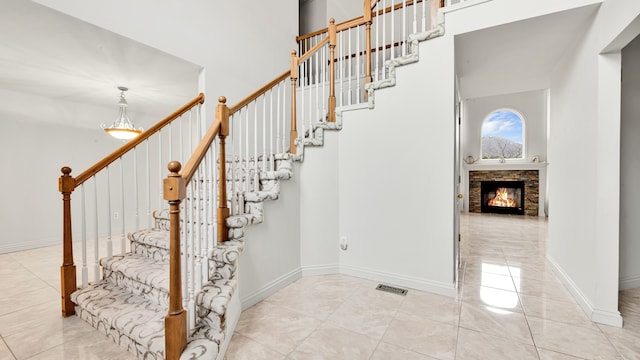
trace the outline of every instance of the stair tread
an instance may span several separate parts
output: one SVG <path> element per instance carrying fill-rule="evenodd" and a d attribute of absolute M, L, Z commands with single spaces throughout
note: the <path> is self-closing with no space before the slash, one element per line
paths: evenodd
<path fill-rule="evenodd" d="M 168 250 L 169 248 L 169 231 L 165 230 L 157 229 L 143 229 L 136 231 L 129 234 L 129 238 L 131 241 Z"/>
<path fill-rule="evenodd" d="M 100 260 L 100 265 L 107 271 L 116 271 L 121 273 L 125 276 L 138 282 L 159 290 L 165 293 L 169 292 L 169 263 L 163 262 L 143 256 L 132 254 L 128 254 L 123 256 L 114 256 L 110 259 L 104 258 Z"/>
<path fill-rule="evenodd" d="M 81 309 L 87 312 L 108 329 L 113 328 L 155 354 L 164 354 L 164 319 L 167 309 L 139 296 L 133 294 L 111 283 L 104 281 L 74 292 L 71 297 L 72 301 Z"/>

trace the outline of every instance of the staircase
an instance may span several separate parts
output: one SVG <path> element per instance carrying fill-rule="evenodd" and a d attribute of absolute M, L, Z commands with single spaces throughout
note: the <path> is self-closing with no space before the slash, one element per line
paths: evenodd
<path fill-rule="evenodd" d="M 444 30 L 439 24 L 427 30 L 409 35 L 407 39 L 392 45 L 390 58 L 376 64 L 375 75 L 358 79 L 362 93 L 357 96 L 339 94 L 337 102 L 334 91 L 335 83 L 324 84 L 311 66 L 305 67 L 303 62 L 313 57 L 304 51 L 314 51 L 323 40 L 317 40 L 316 45 L 300 42 L 300 56 L 292 59 L 291 82 L 293 90 L 293 105 L 298 93 L 303 96 L 309 90 L 308 100 L 321 92 L 330 87 L 328 103 L 313 106 L 326 109 L 329 115 L 319 117 L 300 109 L 291 111 L 291 147 L 273 150 L 273 139 L 268 152 L 268 141 L 264 141 L 262 154 L 258 150 L 258 131 L 265 137 L 269 129 L 274 134 L 276 125 L 265 125 L 259 130 L 254 129 L 255 145 L 248 146 L 249 134 L 229 130 L 224 118 L 242 129 L 244 111 L 248 128 L 251 102 L 257 112 L 259 98 L 264 95 L 263 108 L 280 114 L 280 100 L 268 104 L 265 94 L 289 79 L 289 73 L 275 80 L 249 100 L 228 109 L 223 98 L 219 102 L 216 121 L 206 133 L 198 136 L 203 139 L 183 169 L 174 165 L 164 183 L 164 198 L 172 206 L 152 212 L 153 224 L 150 228 L 132 231 L 127 234 L 130 250 L 111 257 L 111 234 L 109 234 L 109 251 L 94 267 L 95 272 L 102 271 L 94 282 L 88 282 L 86 273 L 90 267 L 83 259 L 81 289 L 69 289 L 68 283 L 75 284 L 75 266 L 65 247 L 65 258 L 62 268 L 63 315 L 76 314 L 118 344 L 142 359 L 178 359 L 168 345 L 176 341 L 181 359 L 221 359 L 233 333 L 236 318 L 227 323 L 228 312 L 237 289 L 238 259 L 245 246 L 244 227 L 264 221 L 264 201 L 279 199 L 281 181 L 292 178 L 293 161 L 303 161 L 305 147 L 324 145 L 324 131 L 336 131 L 342 128 L 341 111 L 374 107 L 374 90 L 395 85 L 395 67 L 418 61 L 418 43 L 442 35 Z M 71 169 L 64 170 L 60 182 L 66 217 L 72 191 L 91 178 L 98 189 L 96 174 L 125 153 L 116 151 L 110 159 L 74 178 L 70 176 Z M 365 2 L 365 21 L 389 12 L 393 15 L 394 7 L 373 11 L 378 1 Z M 193 103 L 178 111 L 148 136 L 153 134 L 204 99 L 195 99 Z M 333 57 L 337 27 L 332 21 L 328 30 L 333 40 L 324 40 Z M 177 295 L 172 290 L 174 270 L 182 267 L 186 274 L 174 286 L 183 291 Z M 421 2 L 424 10 L 426 2 L 401 1 L 395 6 L 409 9 Z M 186 327 L 186 344 L 165 337 L 179 335 Z M 181 323 L 175 330 L 170 330 L 169 318 L 186 316 L 186 320 L 171 320 Z M 352 75 L 341 78 L 341 86 L 350 86 Z M 142 145 L 141 141 L 123 146 L 128 151 Z M 217 220 L 211 205 L 219 201 Z M 342 49 L 341 54 L 352 54 L 354 49 Z M 277 132 L 284 134 L 285 127 L 277 124 Z M 216 221 L 219 242 L 214 244 Z M 276 134 L 275 141 L 285 143 L 284 138 Z M 352 56 L 340 55 L 338 63 Z M 307 119 L 296 120 L 297 111 Z M 214 166 L 221 169 L 219 176 L 215 176 Z M 302 127 L 301 136 L 297 136 L 297 125 Z M 220 152 L 215 150 L 217 135 Z M 198 149 L 205 149 L 207 153 L 197 154 Z M 394 56 L 396 45 L 401 54 Z M 124 214 L 125 202 L 123 194 L 122 205 Z"/>

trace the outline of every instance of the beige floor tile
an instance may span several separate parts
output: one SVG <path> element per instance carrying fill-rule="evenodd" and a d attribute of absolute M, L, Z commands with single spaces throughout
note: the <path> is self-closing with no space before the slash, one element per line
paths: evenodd
<path fill-rule="evenodd" d="M 297 360 L 331 359 L 334 360 L 366 360 L 370 359 L 378 343 L 378 341 L 363 335 L 352 332 L 341 328 L 325 325 L 316 330 L 298 346 L 296 350 L 288 356 L 288 359 Z"/>
<path fill-rule="evenodd" d="M 538 359 L 535 347 L 532 345 L 506 339 L 470 330 L 464 328 L 460 328 L 458 339 L 456 354 L 456 360 L 462 360 L 473 359 L 482 360 L 489 359 L 494 360 L 498 360 L 502 359 L 506 360 L 517 359 L 522 360 L 529 359 L 534 360 Z"/>
<path fill-rule="evenodd" d="M 400 306 L 399 311 L 408 314 L 416 315 L 441 322 L 457 325 L 459 320 L 461 302 L 453 298 L 436 294 L 428 293 L 415 290 L 410 290 L 406 295 L 404 300 Z"/>
<path fill-rule="evenodd" d="M 462 306 L 460 322 L 460 327 L 496 336 L 529 344 L 533 344 L 528 325 L 524 315 L 520 313 L 508 311 L 479 304 L 463 302 Z"/>
<path fill-rule="evenodd" d="M 432 360 L 437 358 L 430 357 L 426 355 L 421 354 L 393 345 L 382 342 L 380 342 L 373 355 L 370 360 Z"/>
<path fill-rule="evenodd" d="M 618 353 L 598 327 L 594 325 L 590 328 L 541 319 L 534 317 L 528 317 L 528 321 L 536 344 L 539 348 L 550 350 L 578 357 L 593 359 L 615 359 L 619 357 Z"/>
<path fill-rule="evenodd" d="M 384 334 L 397 311 L 397 306 L 388 306 L 369 303 L 354 298 L 344 302 L 327 320 L 327 323 L 339 327 L 367 336 L 376 340 L 380 340 Z"/>
<path fill-rule="evenodd" d="M 440 359 L 454 359 L 458 328 L 452 325 L 431 320 L 427 318 L 402 313 L 398 313 L 390 325 L 382 340 L 383 342 L 396 345 L 409 350 Z"/>
<path fill-rule="evenodd" d="M 29 360 L 104 360 L 108 359 L 129 360 L 135 360 L 137 357 L 123 348 L 118 347 L 114 342 L 96 331 L 93 330 L 78 338 L 70 339 L 62 344 L 45 351 L 29 358 Z M 96 334 L 97 336 L 91 335 Z"/>
<path fill-rule="evenodd" d="M 588 319 L 584 312 L 577 304 L 568 302 L 559 301 L 547 298 L 524 295 L 521 295 L 521 300 L 526 315 L 540 318 L 550 320 L 581 326 L 592 327 L 592 323 L 590 319 Z"/>
<path fill-rule="evenodd" d="M 463 302 L 471 302 L 505 310 L 522 313 L 523 312 L 517 292 L 482 286 L 472 286 L 466 285 L 463 291 Z"/>
<path fill-rule="evenodd" d="M 94 342 L 107 340 L 104 336 L 98 337 L 99 333 L 88 324 L 75 316 L 59 320 L 44 322 L 32 328 L 4 337 L 5 341 L 16 357 L 18 359 L 25 359 L 63 344 L 67 344 L 68 348 L 75 348 L 75 343 L 80 339 L 88 335 Z"/>
<path fill-rule="evenodd" d="M 0 337 L 0 360 L 15 360 L 15 358 L 9 349 L 6 345 L 4 341 Z M 2 261 L 1 257 L 0 261 Z"/>
<path fill-rule="evenodd" d="M 553 351 L 538 348 L 538 352 L 540 359 L 541 360 L 583 360 L 582 358 L 576 357 Z"/>
<path fill-rule="evenodd" d="M 0 335 L 5 337 L 27 330 L 50 324 L 63 324 L 63 319 L 61 315 L 60 300 L 55 301 L 51 301 L 28 308 L 8 313 L 4 315 L 0 316 Z"/>
<path fill-rule="evenodd" d="M 511 276 L 507 276 L 503 275 L 488 273 L 471 273 L 469 274 L 465 274 L 464 281 L 464 286 L 483 286 L 495 288 L 510 291 L 516 291 L 516 289 Z"/>
<path fill-rule="evenodd" d="M 59 301 L 60 297 L 60 293 L 50 286 L 47 285 L 43 287 L 38 287 L 28 288 L 21 292 L 7 291 L 0 297 L 0 316 L 37 305 L 50 302 Z"/>
<path fill-rule="evenodd" d="M 321 320 L 325 320 L 344 303 L 346 295 L 341 293 L 340 289 L 329 292 L 324 292 L 319 289 L 311 287 L 304 287 L 294 283 L 265 300 L 266 301 L 275 305 L 286 307 L 299 312 L 308 314 Z"/>
<path fill-rule="evenodd" d="M 225 355 L 225 360 L 274 360 L 285 359 L 286 356 L 268 348 L 268 347 L 239 334 L 235 332 Z"/>
<path fill-rule="evenodd" d="M 622 328 L 613 327 L 605 325 L 597 325 L 622 356 L 626 359 L 640 359 L 640 332 L 636 331 L 636 329 L 630 329 L 631 326 L 636 324 L 631 323 L 627 323 L 627 318 L 624 318 L 625 322 Z"/>
<path fill-rule="evenodd" d="M 514 282 L 516 283 L 519 293 L 521 294 L 548 298 L 560 301 L 575 303 L 575 301 L 566 288 L 558 281 L 545 281 L 522 278 L 514 278 Z"/>
<path fill-rule="evenodd" d="M 291 352 L 310 334 L 321 324 L 321 320 L 286 308 L 274 305 L 268 302 L 261 302 L 242 313 L 236 328 L 236 332 L 272 349 L 280 353 L 285 355 Z"/>

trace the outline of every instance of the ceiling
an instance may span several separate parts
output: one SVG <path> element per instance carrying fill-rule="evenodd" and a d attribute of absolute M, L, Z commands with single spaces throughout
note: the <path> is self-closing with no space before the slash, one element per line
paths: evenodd
<path fill-rule="evenodd" d="M 455 42 L 456 60 L 456 72 L 460 81 L 460 89 L 464 99 L 518 91 L 533 90 L 548 87 L 551 72 L 564 54 L 586 30 L 598 9 L 598 5 L 592 5 L 484 29 L 456 36 Z"/>
<path fill-rule="evenodd" d="M 70 126 L 93 127 L 112 122 L 117 114 L 118 86 L 128 86 L 127 98 L 131 117 L 136 125 L 148 127 L 197 95 L 197 81 L 200 67 L 171 55 L 27 0 L 2 0 L 2 10 L 0 14 L 0 97 L 4 99 L 0 106 L 0 120 L 15 118 L 21 121 L 53 122 Z"/>

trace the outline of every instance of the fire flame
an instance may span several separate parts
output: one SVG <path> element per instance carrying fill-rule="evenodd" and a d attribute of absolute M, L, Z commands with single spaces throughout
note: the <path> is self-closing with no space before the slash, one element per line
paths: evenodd
<path fill-rule="evenodd" d="M 488 205 L 490 206 L 503 207 L 516 207 L 516 202 L 512 199 L 508 197 L 507 188 L 501 187 L 496 190 L 496 194 L 494 198 L 490 200 L 489 199 Z"/>

